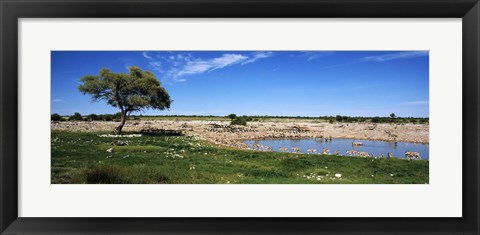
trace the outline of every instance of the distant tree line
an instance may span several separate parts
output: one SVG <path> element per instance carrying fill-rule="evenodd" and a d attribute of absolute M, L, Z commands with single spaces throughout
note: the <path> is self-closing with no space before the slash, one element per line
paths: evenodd
<path fill-rule="evenodd" d="M 371 123 L 417 123 L 424 124 L 429 122 L 429 118 L 413 117 L 398 117 L 393 113 L 392 113 L 387 117 L 381 117 L 377 116 L 373 117 L 356 117 L 336 115 L 335 117 L 329 116 L 318 117 L 321 119 L 327 120 L 331 123 L 335 122 L 352 123 L 370 122 Z"/>
<path fill-rule="evenodd" d="M 95 114 L 91 114 L 84 116 L 77 112 L 76 111 L 73 115 L 67 116 L 62 116 L 56 113 L 55 113 L 51 115 L 51 120 L 54 121 L 117 121 L 117 122 L 121 120 L 121 115 L 123 115 L 119 112 L 114 114 L 98 114 L 100 115 Z M 135 120 L 139 120 L 139 118 L 137 117 L 130 117 Z"/>
<path fill-rule="evenodd" d="M 357 117 L 337 115 L 335 116 L 321 116 L 317 117 L 299 116 L 238 116 L 235 114 L 230 114 L 225 117 L 231 118 L 231 125 L 246 125 L 250 121 L 258 121 L 262 119 L 272 118 L 285 119 L 300 119 L 325 120 L 332 124 L 336 122 L 341 123 L 361 123 L 365 122 L 374 123 L 414 123 L 425 124 L 429 122 L 429 118 L 411 117 L 397 117 L 393 112 L 387 117 L 381 117 L 377 116 L 373 117 Z"/>
<path fill-rule="evenodd" d="M 138 120 L 142 118 L 167 117 L 171 117 L 173 118 L 178 117 L 189 118 L 187 117 L 196 118 L 200 117 L 209 118 L 229 118 L 232 125 L 246 125 L 247 122 L 254 121 L 259 121 L 263 119 L 273 118 L 284 119 L 300 119 L 323 120 L 327 121 L 330 123 L 361 123 L 365 122 L 372 123 L 417 123 L 422 124 L 429 123 L 429 118 L 415 117 L 398 117 L 393 113 L 388 116 L 382 117 L 377 116 L 373 117 L 344 116 L 340 115 L 332 116 L 319 116 L 315 117 L 307 116 L 261 116 L 257 115 L 251 116 L 239 116 L 235 114 L 230 114 L 226 116 L 202 115 L 161 115 L 157 116 L 133 115 L 129 116 L 128 119 Z M 51 120 L 54 121 L 121 121 L 121 114 L 120 112 L 113 114 L 91 114 L 84 116 L 77 112 L 69 116 L 62 116 L 56 113 L 51 115 Z"/>

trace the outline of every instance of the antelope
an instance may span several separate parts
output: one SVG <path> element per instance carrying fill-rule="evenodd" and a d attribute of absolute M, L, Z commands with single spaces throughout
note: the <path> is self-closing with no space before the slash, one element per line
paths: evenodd
<path fill-rule="evenodd" d="M 329 155 L 330 154 L 330 150 L 327 148 L 323 148 L 321 154 L 324 155 Z"/>
<path fill-rule="evenodd" d="M 292 149 L 292 153 L 293 152 L 297 153 L 300 152 L 300 149 L 296 147 L 293 147 Z"/>
<path fill-rule="evenodd" d="M 420 159 L 420 154 L 418 152 L 414 152 L 406 151 L 405 153 L 405 157 L 411 160 L 412 159 Z"/>
<path fill-rule="evenodd" d="M 358 156 L 365 157 L 369 157 L 370 156 L 368 152 L 358 152 L 358 154 L 357 152 Z"/>
<path fill-rule="evenodd" d="M 278 149 L 281 151 L 285 151 L 286 153 L 289 149 L 287 147 L 283 147 Z"/>
<path fill-rule="evenodd" d="M 307 153 L 315 153 L 318 151 L 315 149 L 309 149 L 308 148 Z"/>
<path fill-rule="evenodd" d="M 355 156 L 359 153 L 358 152 L 357 150 L 350 150 L 346 151 L 346 154 L 349 156 Z"/>
<path fill-rule="evenodd" d="M 394 155 L 390 152 L 387 153 L 387 158 L 392 158 L 393 156 Z"/>

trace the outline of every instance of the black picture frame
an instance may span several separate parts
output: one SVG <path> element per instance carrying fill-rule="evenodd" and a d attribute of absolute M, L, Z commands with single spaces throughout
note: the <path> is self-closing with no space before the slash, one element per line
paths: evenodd
<path fill-rule="evenodd" d="M 105 0 L 0 0 L 1 29 L 0 88 L 0 181 L 0 230 L 2 234 L 107 234 L 188 234 L 192 233 L 213 234 L 263 234 L 268 233 L 301 234 L 479 234 L 479 159 L 479 80 L 480 6 L 477 0 L 295 0 L 144 0 L 140 1 L 130 0 L 109 1 Z M 462 159 L 463 169 L 462 206 L 463 214 L 462 218 L 32 218 L 18 217 L 18 110 L 18 18 L 58 18 L 60 17 L 70 18 L 177 17 L 238 17 L 242 18 L 255 17 L 261 18 L 324 17 L 347 18 L 357 17 L 382 18 L 462 18 L 463 68 L 462 84 L 463 112 L 462 144 L 463 154 Z"/>

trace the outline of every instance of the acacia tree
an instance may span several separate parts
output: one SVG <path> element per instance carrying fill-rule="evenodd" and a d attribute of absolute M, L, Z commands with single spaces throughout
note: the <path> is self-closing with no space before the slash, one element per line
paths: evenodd
<path fill-rule="evenodd" d="M 161 82 L 149 71 L 142 71 L 139 67 L 131 66 L 128 73 L 115 73 L 106 68 L 101 69 L 98 75 L 88 75 L 81 78 L 82 83 L 78 88 L 82 93 L 91 95 L 94 102 L 104 100 L 110 105 L 120 109 L 121 113 L 120 124 L 115 130 L 115 132 L 120 134 L 128 116 L 133 112 L 141 111 L 147 109 L 157 109 L 162 110 L 170 108 L 171 100 L 167 91 L 161 86 Z"/>
<path fill-rule="evenodd" d="M 229 114 L 228 117 L 233 120 L 234 119 L 238 116 L 237 115 L 232 113 L 233 114 Z"/>

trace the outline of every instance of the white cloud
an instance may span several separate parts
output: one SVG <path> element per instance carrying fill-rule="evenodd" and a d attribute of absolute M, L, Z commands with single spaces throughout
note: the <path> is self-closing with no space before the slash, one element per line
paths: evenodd
<path fill-rule="evenodd" d="M 411 106 L 424 105 L 428 105 L 429 103 L 429 101 L 409 101 L 411 102 L 406 102 L 400 103 L 400 105 Z"/>
<path fill-rule="evenodd" d="M 328 56 L 334 53 L 332 52 L 314 52 L 310 53 L 307 57 L 307 61 L 309 61 L 325 57 L 326 56 Z"/>
<path fill-rule="evenodd" d="M 334 52 L 332 51 L 304 51 L 299 53 L 301 54 L 299 55 L 292 55 L 295 57 L 301 57 L 306 58 L 307 61 L 309 61 L 321 58 L 334 54 Z"/>
<path fill-rule="evenodd" d="M 153 61 L 148 63 L 150 64 L 150 65 L 158 67 L 161 67 L 162 63 L 159 61 Z"/>
<path fill-rule="evenodd" d="M 164 71 L 162 67 L 162 63 L 159 61 L 152 61 L 150 63 L 149 61 L 149 65 L 153 68 L 153 70 L 160 72 L 163 72 Z"/>
<path fill-rule="evenodd" d="M 427 56 L 429 55 L 429 51 L 408 51 L 406 52 L 400 52 L 387 54 L 376 56 L 371 56 L 363 57 L 362 60 L 367 61 L 371 61 L 380 62 L 393 60 L 398 59 L 404 59 L 420 57 Z"/>
<path fill-rule="evenodd" d="M 255 61 L 266 58 L 270 57 L 274 54 L 271 52 L 255 52 L 251 58 L 246 60 L 243 63 L 242 61 L 242 65 L 244 65 L 255 62 Z"/>
<path fill-rule="evenodd" d="M 162 73 L 164 78 L 179 82 L 185 82 L 184 76 L 200 74 L 235 65 L 244 65 L 256 62 L 256 61 L 273 56 L 272 52 L 261 52 L 254 52 L 249 54 L 239 53 L 226 53 L 220 56 L 213 58 L 197 58 L 193 56 L 193 53 L 177 52 L 168 52 L 160 54 L 155 54 L 151 52 L 143 52 L 142 54 L 145 58 L 149 59 L 148 64 L 152 70 Z"/>
<path fill-rule="evenodd" d="M 149 56 L 147 52 L 143 52 L 142 54 L 144 58 L 145 57 L 147 59 L 151 60 L 154 58 L 150 56 Z"/>
<path fill-rule="evenodd" d="M 193 60 L 189 60 L 182 66 L 178 69 L 173 69 L 168 72 L 170 76 L 176 79 L 183 76 L 190 75 L 199 74 L 219 69 L 239 63 L 248 59 L 248 57 L 243 55 L 237 54 L 224 54 L 220 57 L 207 60 L 199 59 Z M 176 60 L 185 58 L 178 58 L 178 56 Z"/>

